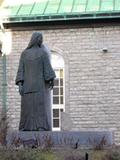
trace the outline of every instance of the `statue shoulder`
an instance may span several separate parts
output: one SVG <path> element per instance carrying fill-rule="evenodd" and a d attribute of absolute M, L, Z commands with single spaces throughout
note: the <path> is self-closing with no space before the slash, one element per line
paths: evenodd
<path fill-rule="evenodd" d="M 20 56 L 20 60 L 23 61 L 24 61 L 26 53 L 25 50 L 23 51 L 22 52 Z"/>
<path fill-rule="evenodd" d="M 42 53 L 42 58 L 45 59 L 49 59 L 50 61 L 50 56 L 48 52 L 44 51 Z"/>
<path fill-rule="evenodd" d="M 26 49 L 22 51 L 21 56 L 24 57 L 29 53 L 28 49 Z"/>
<path fill-rule="evenodd" d="M 22 51 L 21 55 L 24 56 L 26 53 L 26 49 Z"/>

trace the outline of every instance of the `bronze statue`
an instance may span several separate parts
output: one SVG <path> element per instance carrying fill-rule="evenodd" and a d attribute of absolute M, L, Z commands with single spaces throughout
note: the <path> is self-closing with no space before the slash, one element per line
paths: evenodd
<path fill-rule="evenodd" d="M 16 83 L 19 87 L 19 91 L 21 96 L 21 115 L 20 119 L 19 130 L 24 131 L 47 131 L 51 130 L 51 110 L 50 91 L 54 84 L 55 73 L 51 65 L 49 56 L 49 52 L 46 48 L 43 43 L 43 37 L 41 32 L 34 32 L 29 43 L 27 48 L 22 52 L 19 64 L 19 66 L 16 78 Z"/>

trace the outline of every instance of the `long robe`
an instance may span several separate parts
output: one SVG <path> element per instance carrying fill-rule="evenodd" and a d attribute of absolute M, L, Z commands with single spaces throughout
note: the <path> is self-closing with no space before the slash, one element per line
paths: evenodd
<path fill-rule="evenodd" d="M 48 83 L 50 80 L 55 78 L 55 73 L 51 65 L 50 61 L 49 56 L 46 49 L 41 45 L 41 48 L 38 44 L 37 46 L 35 41 L 32 46 L 25 49 L 21 55 L 19 66 L 16 78 L 16 84 L 18 85 L 19 81 L 23 83 L 23 89 L 24 93 L 22 97 L 21 98 L 21 112 L 19 130 L 28 131 L 35 131 L 42 130 L 44 131 L 51 130 L 51 111 L 50 90 L 48 86 Z"/>

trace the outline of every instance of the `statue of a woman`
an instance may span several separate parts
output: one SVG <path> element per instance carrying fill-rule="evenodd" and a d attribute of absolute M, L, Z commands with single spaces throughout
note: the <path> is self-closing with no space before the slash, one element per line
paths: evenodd
<path fill-rule="evenodd" d="M 51 65 L 49 55 L 50 57 L 49 52 L 46 47 L 42 44 L 43 40 L 43 37 L 41 32 L 34 32 L 29 43 L 27 48 L 22 52 L 19 64 L 19 66 L 16 78 L 16 83 L 19 87 L 19 91 L 21 96 L 21 115 L 20 119 L 19 130 L 24 131 L 47 131 L 51 130 L 51 103 L 50 98 L 51 100 L 50 93 L 50 89 L 53 88 L 54 83 L 55 73 Z"/>

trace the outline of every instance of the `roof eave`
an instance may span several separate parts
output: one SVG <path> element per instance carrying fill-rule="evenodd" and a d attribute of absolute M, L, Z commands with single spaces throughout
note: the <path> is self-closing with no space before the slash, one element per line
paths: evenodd
<path fill-rule="evenodd" d="M 108 12 L 109 13 L 105 12 L 101 12 L 103 13 L 88 13 L 76 14 L 72 14 L 56 15 L 44 15 L 28 16 L 29 15 L 19 16 L 3 17 L 2 19 L 3 23 L 20 23 L 25 22 L 23 23 L 32 22 L 44 22 L 53 21 L 51 22 L 60 21 L 66 21 L 70 20 L 68 21 L 77 20 L 98 19 L 113 19 L 120 18 L 120 12 L 110 12 L 112 13 Z"/>

